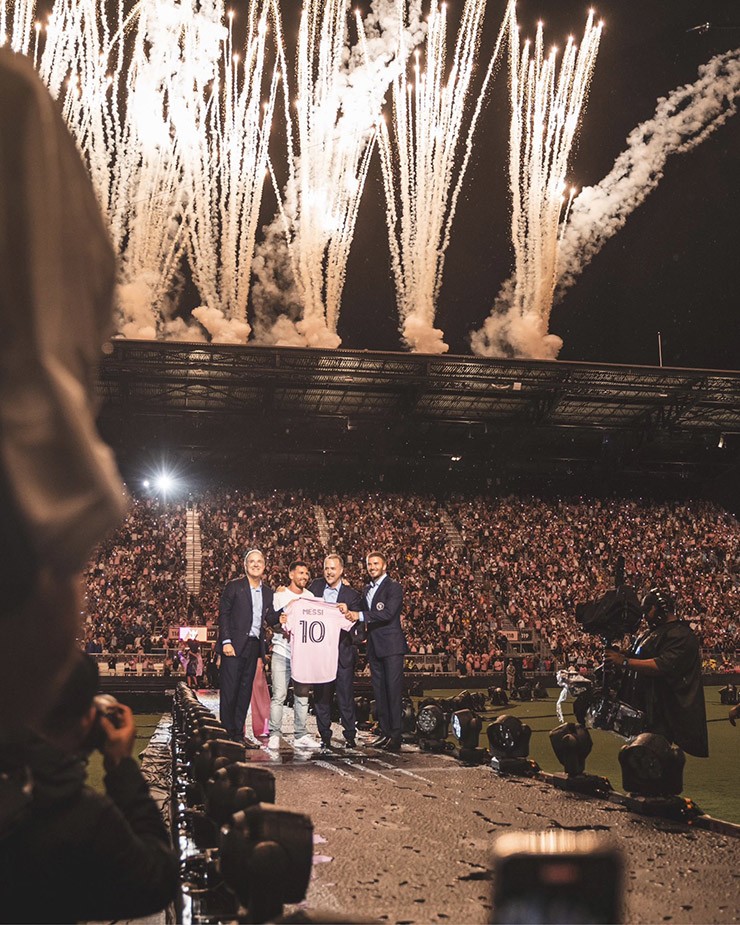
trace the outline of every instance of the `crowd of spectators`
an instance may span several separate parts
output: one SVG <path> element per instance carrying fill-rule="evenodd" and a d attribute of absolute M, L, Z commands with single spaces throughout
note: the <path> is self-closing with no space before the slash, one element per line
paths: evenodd
<path fill-rule="evenodd" d="M 365 583 L 364 558 L 369 548 L 379 548 L 389 555 L 389 571 L 404 585 L 405 597 L 403 623 L 411 655 L 442 655 L 445 670 L 488 671 L 492 660 L 504 655 L 507 643 L 495 603 L 477 579 L 472 562 L 448 532 L 447 503 L 431 497 L 370 493 L 348 497 L 336 495 L 322 496 L 319 503 L 324 510 L 331 530 L 331 547 L 345 556 L 347 581 L 360 589 Z"/>
<path fill-rule="evenodd" d="M 207 622 L 218 615 L 220 593 L 227 581 L 243 574 L 245 553 L 251 548 L 260 548 L 266 556 L 265 581 L 274 587 L 288 583 L 288 567 L 293 560 L 301 559 L 311 563 L 321 563 L 324 554 L 313 503 L 298 493 L 274 491 L 266 494 L 234 490 L 229 492 L 208 492 L 197 499 L 201 539 L 202 563 L 199 603 Z"/>
<path fill-rule="evenodd" d="M 136 499 L 124 525 L 99 548 L 87 571 L 88 614 L 84 644 L 88 651 L 148 654 L 166 642 L 171 626 L 216 623 L 220 592 L 228 580 L 242 573 L 244 552 L 255 546 L 265 550 L 268 582 L 274 586 L 285 582 L 290 560 L 304 559 L 318 576 L 325 551 L 338 551 L 346 561 L 346 580 L 359 589 L 365 584 L 364 557 L 372 547 L 388 552 L 390 572 L 403 583 L 406 594 L 404 624 L 411 655 L 437 657 L 444 670 L 487 672 L 503 665 L 512 631 L 530 633 L 534 650 L 524 668 L 549 670 L 560 663 L 589 669 L 601 653 L 601 640 L 585 636 L 574 620 L 576 604 L 596 597 L 612 586 L 616 555 L 626 557 L 626 581 L 640 591 L 657 584 L 675 597 L 677 610 L 698 634 L 713 666 L 728 668 L 740 646 L 740 526 L 735 518 L 714 505 L 702 502 L 661 504 L 639 500 L 546 500 L 530 497 L 444 499 L 377 492 L 309 497 L 301 493 L 212 491 L 189 501 L 198 512 L 202 557 L 200 594 L 190 598 L 185 583 L 186 505 Z"/>
<path fill-rule="evenodd" d="M 452 518 L 481 575 L 483 582 L 515 627 L 530 627 L 543 634 L 556 658 L 585 668 L 601 649 L 600 641 L 585 636 L 574 621 L 575 604 L 595 598 L 613 585 L 613 570 L 618 553 L 626 557 L 625 581 L 640 591 L 658 585 L 675 597 L 678 614 L 689 621 L 705 648 L 730 652 L 740 647 L 740 628 L 736 616 L 740 599 L 740 527 L 738 520 L 714 505 L 702 502 L 661 504 L 633 499 L 544 501 L 540 499 L 509 497 L 495 500 L 469 499 L 448 505 Z"/>
<path fill-rule="evenodd" d="M 87 610 L 82 646 L 91 654 L 148 655 L 165 644 L 171 626 L 179 625 L 188 611 L 189 601 L 185 578 L 186 556 L 186 512 L 184 504 L 164 503 L 155 498 L 134 498 L 123 524 L 96 549 L 85 574 L 85 586 Z"/>

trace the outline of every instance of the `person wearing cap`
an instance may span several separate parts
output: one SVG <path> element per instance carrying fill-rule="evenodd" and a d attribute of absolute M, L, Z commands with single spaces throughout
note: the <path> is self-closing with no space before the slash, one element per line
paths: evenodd
<path fill-rule="evenodd" d="M 645 712 L 646 726 L 644 731 L 662 735 L 688 753 L 697 757 L 708 757 L 708 741 L 704 693 L 701 672 L 701 657 L 699 641 L 688 624 L 676 616 L 674 603 L 668 593 L 658 588 L 653 588 L 643 597 L 642 608 L 649 628 L 638 637 L 627 653 L 612 648 L 606 651 L 605 659 L 632 674 L 632 695 L 628 701 Z"/>
<path fill-rule="evenodd" d="M 251 548 L 244 557 L 245 576 L 229 581 L 221 595 L 218 631 L 218 644 L 221 654 L 220 679 L 220 718 L 230 737 L 236 741 L 244 742 L 244 729 L 259 657 L 265 659 L 265 624 L 274 622 L 273 590 L 263 582 L 265 558 L 261 550 Z"/>

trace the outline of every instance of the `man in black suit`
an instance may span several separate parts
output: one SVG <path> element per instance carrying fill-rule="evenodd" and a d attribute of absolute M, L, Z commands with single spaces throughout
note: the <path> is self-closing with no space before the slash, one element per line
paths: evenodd
<path fill-rule="evenodd" d="M 383 553 L 375 551 L 368 554 L 366 561 L 370 584 L 365 588 L 361 611 L 347 614 L 350 619 L 364 622 L 367 630 L 368 652 L 372 683 L 381 733 L 370 745 L 393 752 L 401 751 L 401 730 L 403 675 L 403 663 L 407 648 L 400 620 L 403 603 L 403 591 L 401 585 L 386 575 L 387 561 Z"/>
<path fill-rule="evenodd" d="M 356 747 L 356 720 L 354 698 L 354 670 L 357 658 L 357 645 L 360 626 L 357 622 L 352 630 L 340 634 L 336 682 L 314 686 L 314 701 L 317 723 L 323 746 L 328 747 L 331 741 L 331 705 L 334 688 L 336 692 L 344 738 L 348 747 Z M 309 586 L 310 593 L 328 603 L 344 604 L 348 611 L 358 612 L 362 605 L 361 595 L 342 580 L 344 569 L 343 559 L 337 554 L 329 554 L 324 561 L 324 578 L 314 580 Z"/>
<path fill-rule="evenodd" d="M 247 552 L 244 562 L 246 576 L 228 582 L 221 596 L 219 622 L 219 643 L 222 655 L 220 673 L 220 719 L 232 739 L 242 742 L 247 712 L 249 707 L 258 658 L 265 658 L 265 621 L 273 615 L 273 590 L 261 582 L 265 569 L 265 559 L 261 550 L 253 549 Z"/>

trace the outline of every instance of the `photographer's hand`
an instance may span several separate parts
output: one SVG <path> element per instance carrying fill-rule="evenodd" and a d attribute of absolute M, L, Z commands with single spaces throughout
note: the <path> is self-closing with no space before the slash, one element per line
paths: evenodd
<path fill-rule="evenodd" d="M 132 712 L 129 707 L 119 704 L 117 711 L 117 719 L 118 725 L 114 725 L 105 715 L 101 715 L 98 721 L 106 739 L 101 749 L 104 760 L 104 768 L 108 771 L 114 768 L 124 759 L 132 756 L 136 733 L 136 727 Z"/>

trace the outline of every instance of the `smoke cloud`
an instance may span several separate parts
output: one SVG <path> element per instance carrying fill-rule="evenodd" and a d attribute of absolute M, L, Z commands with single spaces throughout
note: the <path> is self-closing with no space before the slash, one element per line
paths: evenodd
<path fill-rule="evenodd" d="M 676 89 L 666 97 L 659 100 L 653 117 L 635 128 L 627 138 L 627 148 L 618 156 L 611 171 L 597 186 L 584 188 L 575 200 L 561 246 L 558 297 L 572 285 L 609 239 L 624 226 L 629 216 L 657 186 L 663 177 L 666 162 L 670 155 L 687 152 L 695 148 L 735 114 L 740 93 L 740 48 L 716 56 L 699 69 L 697 82 Z"/>

